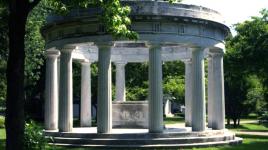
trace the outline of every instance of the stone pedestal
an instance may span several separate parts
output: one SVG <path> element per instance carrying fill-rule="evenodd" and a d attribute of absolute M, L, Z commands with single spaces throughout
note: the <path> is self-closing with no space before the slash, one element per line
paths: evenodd
<path fill-rule="evenodd" d="M 113 128 L 148 128 L 148 102 L 146 101 L 134 101 L 122 102 L 114 101 L 113 104 Z"/>
<path fill-rule="evenodd" d="M 57 59 L 60 54 L 59 51 L 55 50 L 47 50 L 46 53 L 46 75 L 45 94 L 45 130 L 54 130 L 58 129 L 58 86 Z"/>
<path fill-rule="evenodd" d="M 206 121 L 205 110 L 205 90 L 204 71 L 204 53 L 203 49 L 197 48 L 192 50 L 192 76 L 193 74 L 192 81 L 192 86 L 193 84 L 192 91 L 192 99 L 193 97 L 192 106 L 192 130 L 195 131 L 204 131 L 206 127 L 205 125 Z"/>
<path fill-rule="evenodd" d="M 65 46 L 61 51 L 60 62 L 61 60 L 60 69 L 60 90 L 59 109 L 59 131 L 64 132 L 71 132 L 73 127 L 73 91 L 72 86 L 73 88 L 72 73 L 72 51 L 76 48 L 72 46 Z"/>
<path fill-rule="evenodd" d="M 99 50 L 99 56 L 98 67 L 99 71 L 98 82 L 98 97 L 97 108 L 97 132 L 100 133 L 110 133 L 112 129 L 112 94 L 111 75 L 111 51 L 110 47 L 100 47 Z"/>
<path fill-rule="evenodd" d="M 163 132 L 163 98 L 162 79 L 162 67 L 161 52 L 161 48 L 159 47 L 151 47 L 149 51 L 149 132 L 152 133 L 159 133 Z"/>
<path fill-rule="evenodd" d="M 187 127 L 191 127 L 192 125 L 192 64 L 191 60 L 186 60 L 188 61 L 184 61 L 185 65 L 185 126 Z"/>
<path fill-rule="evenodd" d="M 116 101 L 126 101 L 126 96 L 125 92 L 126 94 L 125 85 L 125 67 L 126 63 L 124 62 L 115 62 L 116 68 Z"/>
<path fill-rule="evenodd" d="M 83 127 L 91 127 L 91 74 L 90 67 L 91 63 L 87 61 L 81 63 L 82 70 L 81 73 L 81 100 L 80 117 L 80 126 Z"/>

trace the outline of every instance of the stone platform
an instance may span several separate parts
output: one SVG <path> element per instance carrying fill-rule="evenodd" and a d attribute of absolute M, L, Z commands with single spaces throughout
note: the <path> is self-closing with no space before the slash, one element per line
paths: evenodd
<path fill-rule="evenodd" d="M 230 144 L 238 144 L 242 142 L 242 139 L 237 137 L 231 132 L 227 130 L 208 130 L 204 132 L 191 132 L 191 128 L 165 128 L 164 133 L 148 133 L 148 129 L 113 129 L 111 134 L 97 134 L 96 132 L 97 130 L 95 126 L 90 128 L 74 128 L 72 132 L 45 131 L 46 138 L 52 139 L 50 144 L 65 146 L 78 147 L 90 147 L 110 149 L 111 148 L 174 148 L 179 148 L 200 147 L 221 145 Z"/>

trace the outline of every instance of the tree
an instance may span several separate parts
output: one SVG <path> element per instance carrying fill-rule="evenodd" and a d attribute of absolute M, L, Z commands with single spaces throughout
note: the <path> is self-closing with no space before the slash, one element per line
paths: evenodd
<path fill-rule="evenodd" d="M 229 124 L 231 118 L 234 122 L 234 125 L 239 124 L 239 120 L 242 114 L 246 114 L 253 111 L 260 107 L 267 108 L 267 102 L 264 102 L 264 96 L 268 97 L 267 96 L 268 82 L 268 39 L 268 10 L 261 10 L 261 17 L 252 17 L 252 19 L 236 25 L 237 36 L 233 37 L 229 37 L 227 40 L 227 53 L 225 57 L 225 74 L 226 108 L 226 115 Z"/>
<path fill-rule="evenodd" d="M 5 103 L 6 95 L 6 74 L 5 76 L 6 70 L 6 65 L 8 49 L 8 23 L 7 25 L 8 15 L 7 9 L 5 6 L 1 5 L 0 6 L 0 41 L 2 41 L 2 43 L 0 45 L 0 90 L 1 88 L 0 95 L 0 107 Z"/>
<path fill-rule="evenodd" d="M 29 13 L 38 5 L 41 0 L 2 0 L 0 4 L 8 8 L 9 16 L 8 23 L 9 33 L 8 31 L 9 45 L 9 53 L 8 58 L 6 75 L 7 79 L 7 90 L 6 113 L 6 121 L 5 121 L 7 137 L 6 142 L 6 149 L 15 150 L 22 149 L 23 145 L 24 133 L 24 119 L 25 121 L 24 112 L 24 81 L 25 77 L 24 73 L 25 69 L 25 44 L 24 40 L 26 32 L 26 24 Z M 106 19 L 102 19 L 107 29 L 107 31 L 111 33 L 116 36 L 125 36 L 131 38 L 135 38 L 138 36 L 131 31 L 129 31 L 127 27 L 130 23 L 130 21 L 127 16 L 131 10 L 127 7 L 121 7 L 119 0 L 108 1 L 94 0 L 70 0 L 66 1 L 54 0 L 43 0 L 46 4 L 54 7 L 60 10 L 65 10 L 74 6 L 81 6 L 86 7 L 90 5 L 98 6 L 102 8 L 104 13 L 102 16 Z"/>

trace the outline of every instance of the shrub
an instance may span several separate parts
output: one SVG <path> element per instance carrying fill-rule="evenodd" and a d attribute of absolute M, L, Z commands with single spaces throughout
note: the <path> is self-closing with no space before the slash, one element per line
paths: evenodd
<path fill-rule="evenodd" d="M 41 127 L 34 122 L 35 121 L 30 121 L 30 122 L 25 124 L 25 130 L 24 145 L 24 149 L 28 150 L 39 149 L 37 150 L 45 149 L 45 147 L 47 143 L 47 141 L 44 135 L 43 134 L 42 127 Z"/>

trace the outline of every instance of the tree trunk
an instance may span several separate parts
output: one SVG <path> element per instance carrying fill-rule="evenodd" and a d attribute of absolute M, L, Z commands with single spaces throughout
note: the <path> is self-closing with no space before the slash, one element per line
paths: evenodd
<path fill-rule="evenodd" d="M 227 121 L 227 125 L 230 125 L 230 118 L 228 116 Z"/>
<path fill-rule="evenodd" d="M 233 118 L 233 127 L 236 128 L 237 126 L 237 119 L 235 118 Z"/>
<path fill-rule="evenodd" d="M 239 126 L 240 124 L 240 119 L 239 117 L 237 125 Z"/>
<path fill-rule="evenodd" d="M 27 5 L 26 1 L 16 0 L 9 0 L 9 13 L 10 11 L 9 18 L 9 54 L 7 66 L 7 90 L 6 113 L 6 121 L 5 121 L 7 137 L 6 140 L 6 150 L 19 150 L 23 149 L 24 133 L 24 125 L 25 121 L 24 112 L 24 72 L 25 52 L 24 47 L 25 26 L 27 18 L 28 12 Z"/>

